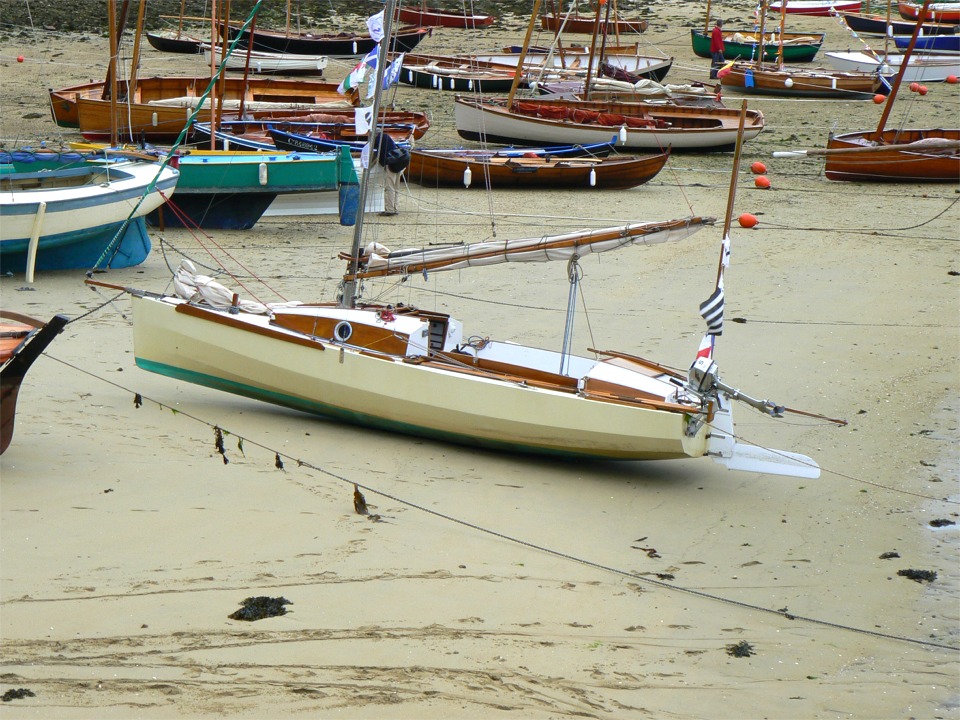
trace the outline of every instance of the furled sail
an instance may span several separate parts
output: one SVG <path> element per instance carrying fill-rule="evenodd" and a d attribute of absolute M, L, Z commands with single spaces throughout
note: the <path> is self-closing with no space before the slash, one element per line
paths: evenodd
<path fill-rule="evenodd" d="M 691 217 L 672 221 L 641 223 L 590 230 L 584 230 L 558 235 L 485 242 L 425 249 L 407 249 L 389 252 L 382 246 L 371 247 L 361 256 L 359 270 L 356 275 L 347 274 L 344 279 L 348 280 L 395 275 L 410 275 L 426 271 L 451 270 L 510 262 L 542 262 L 569 259 L 574 256 L 581 257 L 588 254 L 604 252 L 632 245 L 649 245 L 682 240 L 702 228 L 715 222 L 714 218 Z"/>

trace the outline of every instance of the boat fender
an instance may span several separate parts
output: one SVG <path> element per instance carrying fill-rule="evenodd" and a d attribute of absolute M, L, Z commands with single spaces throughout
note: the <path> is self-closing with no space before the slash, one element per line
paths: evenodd
<path fill-rule="evenodd" d="M 343 342 L 348 341 L 352 335 L 353 331 L 351 324 L 346 321 L 340 321 L 334 328 L 334 339 Z"/>
<path fill-rule="evenodd" d="M 595 187 L 597 178 L 596 172 L 595 168 L 591 168 L 589 178 L 589 183 L 590 187 Z"/>
<path fill-rule="evenodd" d="M 469 189 L 472 179 L 472 173 L 471 169 L 469 165 L 464 169 L 463 180 L 464 186 Z"/>
<path fill-rule="evenodd" d="M 260 162 L 258 169 L 258 176 L 259 184 L 263 186 L 267 185 L 268 179 L 268 174 L 267 167 L 266 163 Z"/>

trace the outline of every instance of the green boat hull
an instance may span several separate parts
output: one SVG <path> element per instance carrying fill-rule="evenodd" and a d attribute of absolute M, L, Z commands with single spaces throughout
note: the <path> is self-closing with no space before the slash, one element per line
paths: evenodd
<path fill-rule="evenodd" d="M 803 34 L 814 41 L 809 43 L 788 44 L 783 46 L 783 59 L 784 63 L 812 62 L 823 43 L 825 35 L 821 33 Z M 729 60 L 741 59 L 746 60 L 756 60 L 759 52 L 759 43 L 739 43 L 726 39 L 725 44 L 724 57 Z M 710 58 L 710 35 L 703 31 L 691 30 L 691 40 L 694 53 L 699 57 Z M 779 44 L 764 44 L 764 59 L 768 61 L 776 61 L 779 53 Z M 743 30 L 737 32 L 753 34 L 753 31 Z"/>

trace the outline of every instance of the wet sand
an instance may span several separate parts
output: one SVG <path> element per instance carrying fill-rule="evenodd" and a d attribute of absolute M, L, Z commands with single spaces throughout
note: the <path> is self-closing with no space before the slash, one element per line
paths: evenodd
<path fill-rule="evenodd" d="M 2 457 L 0 493 L 0 692 L 26 687 L 35 695 L 3 703 L 4 718 L 265 717 L 429 718 L 470 717 L 833 718 L 954 717 L 958 706 L 957 525 L 931 527 L 931 520 L 958 521 L 958 187 L 950 184 L 878 186 L 830 183 L 819 160 L 771 160 L 772 150 L 823 146 L 829 131 L 874 127 L 880 109 L 871 102 L 757 100 L 768 127 L 745 151 L 734 214 L 754 213 L 760 226 L 733 232 L 733 259 L 727 274 L 727 324 L 716 354 L 725 380 L 755 396 L 850 422 L 845 428 L 794 415 L 778 422 L 739 407 L 737 431 L 748 442 L 810 454 L 824 469 L 815 481 L 732 472 L 706 459 L 647 463 L 563 462 L 491 453 L 346 426 L 146 373 L 135 367 L 128 299 L 84 286 L 82 272 L 45 273 L 30 287 L 20 275 L 0 279 L 3 306 L 44 319 L 59 311 L 76 318 L 32 369 L 22 389 L 14 443 Z M 372 218 L 369 237 L 390 246 L 514 236 L 697 214 L 724 218 L 732 155 L 677 154 L 651 183 L 629 191 L 486 193 L 407 186 L 397 218 Z M 616 348 L 687 368 L 704 329 L 696 307 L 712 291 L 721 234 L 719 225 L 680 243 L 587 258 L 573 348 Z M 163 292 L 182 253 L 204 266 L 225 255 L 251 295 L 276 300 L 251 274 L 288 300 L 332 299 L 352 231 L 326 218 L 265 218 L 251 232 L 155 232 L 153 253 L 142 266 L 99 276 L 107 282 Z M 567 290 L 564 266 L 497 266 L 368 288 L 367 296 L 450 312 L 465 322 L 465 333 L 560 347 Z M 61 137 L 48 116 L 45 90 L 103 76 L 105 39 L 32 35 L 0 41 L 4 94 L 0 133 L 7 148 Z M 960 105 L 957 85 L 901 97 L 890 121 L 926 127 L 955 126 Z M 669 80 L 707 79 L 707 61 L 693 58 L 686 29 L 665 29 L 669 17 L 643 37 L 677 58 Z M 423 145 L 457 143 L 449 95 L 400 88 L 400 106 L 432 109 L 435 121 Z M 422 51 L 493 45 L 523 37 L 518 21 L 490 32 L 438 32 Z M 288 614 L 250 623 L 227 618 L 250 596 L 284 597 Z M 143 73 L 203 72 L 203 59 L 165 56 L 146 48 Z M 799 29 L 827 28 L 829 50 L 849 45 L 831 19 L 797 19 Z M 765 161 L 772 189 L 756 189 L 748 167 Z M 354 482 L 382 523 L 354 513 Z M 897 575 L 906 568 L 937 572 L 932 584 Z M 215 446 L 215 427 L 223 428 L 226 464 Z M 741 642 L 753 651 L 747 658 L 729 654 Z M 350 69 L 330 62 L 330 78 Z"/>

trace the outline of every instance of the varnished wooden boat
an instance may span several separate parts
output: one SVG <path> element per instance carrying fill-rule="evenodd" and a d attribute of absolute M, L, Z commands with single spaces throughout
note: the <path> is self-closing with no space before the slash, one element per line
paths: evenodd
<path fill-rule="evenodd" d="M 508 105 L 507 101 L 459 96 L 455 100 L 455 116 L 458 134 L 465 139 L 493 142 L 541 145 L 558 144 L 581 144 L 606 141 L 612 132 L 618 134 L 617 148 L 662 150 L 669 147 L 675 150 L 730 150 L 735 146 L 740 115 L 739 109 L 660 105 L 634 102 L 527 99 Z M 764 128 L 764 116 L 759 110 L 747 110 L 744 140 L 755 138 Z"/>
<path fill-rule="evenodd" d="M 534 153 L 500 155 L 496 153 L 480 154 L 469 151 L 412 149 L 407 176 L 411 181 L 427 186 L 490 188 L 494 189 L 515 188 L 621 189 L 635 187 L 651 180 L 665 166 L 669 152 L 646 156 L 570 157 L 555 157 Z"/>
<path fill-rule="evenodd" d="M 452 28 L 474 29 L 491 26 L 497 18 L 493 15 L 462 12 L 459 13 L 426 7 L 426 3 L 422 3 L 420 8 L 412 5 L 398 8 L 396 15 L 399 22 L 417 26 L 428 26 Z"/>
<path fill-rule="evenodd" d="M 889 35 L 900 36 L 912 34 L 916 23 L 892 18 L 888 21 L 887 16 L 875 14 L 839 12 L 839 16 L 850 30 L 860 34 L 887 35 L 889 25 Z M 923 22 L 921 28 L 924 36 L 939 35 L 949 35 L 957 32 L 957 24 Z"/>
<path fill-rule="evenodd" d="M 868 182 L 939 182 L 960 183 L 960 129 L 892 129 L 884 131 L 878 139 L 873 131 L 838 134 L 830 137 L 825 155 L 825 175 L 829 180 Z"/>
<path fill-rule="evenodd" d="M 783 0 L 783 2 L 776 1 L 769 4 L 770 11 L 779 15 L 781 7 L 786 14 L 826 17 L 830 15 L 835 11 L 860 12 L 862 5 L 861 0 Z"/>
<path fill-rule="evenodd" d="M 557 33 L 562 32 L 567 33 L 592 35 L 597 26 L 596 18 L 585 15 L 575 14 L 568 15 L 564 13 L 544 13 L 541 17 L 541 27 L 545 30 Z M 640 18 L 626 18 L 620 17 L 614 20 L 602 20 L 599 25 L 598 34 L 615 35 L 637 33 L 642 33 L 648 28 L 648 22 Z"/>
<path fill-rule="evenodd" d="M 783 33 L 783 61 L 787 63 L 812 62 L 824 41 L 825 33 Z M 760 52 L 761 39 L 759 33 L 751 30 L 730 30 L 722 32 L 725 44 L 724 57 L 729 60 L 757 60 Z M 710 34 L 702 30 L 692 29 L 691 34 L 692 49 L 698 57 L 710 58 Z M 763 43 L 765 61 L 775 61 L 779 54 L 780 34 L 764 34 Z"/>
<path fill-rule="evenodd" d="M 58 314 L 46 323 L 12 311 L 0 309 L 0 454 L 6 451 L 12 440 L 14 430 L 18 396 L 19 390 L 27 372 L 39 356 L 67 324 L 69 318 Z"/>
<path fill-rule="evenodd" d="M 314 33 L 304 32 L 287 34 L 279 31 L 270 31 L 257 28 L 253 33 L 252 50 L 293 54 L 323 55 L 334 57 L 351 57 L 367 55 L 378 43 L 367 33 Z M 408 52 L 433 32 L 433 27 L 401 27 L 391 37 L 389 51 L 394 52 Z M 231 41 L 240 35 L 243 46 L 250 44 L 250 30 L 243 31 L 238 27 L 231 25 L 227 34 Z"/>
<path fill-rule="evenodd" d="M 176 139 L 209 85 L 209 77 L 154 77 L 141 79 L 137 82 L 130 102 L 125 101 L 129 94 L 127 81 L 118 82 L 118 100 L 115 106 L 115 122 L 122 139 L 145 139 L 152 142 L 168 142 Z M 227 77 L 224 83 L 224 118 L 236 117 L 242 98 L 245 114 L 254 117 L 285 115 L 298 115 L 328 109 L 345 109 L 353 106 L 357 99 L 356 91 L 346 96 L 337 93 L 337 83 L 263 77 L 253 78 Z M 87 139 L 96 140 L 110 139 L 111 103 L 105 96 L 104 81 L 99 81 L 50 91 L 53 120 L 61 127 L 79 128 Z M 210 102 L 208 97 L 197 117 L 199 121 L 210 122 Z"/>
<path fill-rule="evenodd" d="M 960 2 L 930 3 L 926 12 L 921 18 L 921 5 L 901 0 L 898 4 L 899 15 L 904 19 L 914 21 L 919 20 L 935 22 L 956 24 L 960 23 Z"/>
<path fill-rule="evenodd" d="M 720 81 L 723 88 L 745 93 L 793 97 L 806 97 L 848 99 L 872 99 L 876 94 L 885 92 L 886 87 L 878 74 L 845 72 L 820 68 L 810 69 L 766 67 L 751 63 L 736 62 L 721 74 Z"/>

